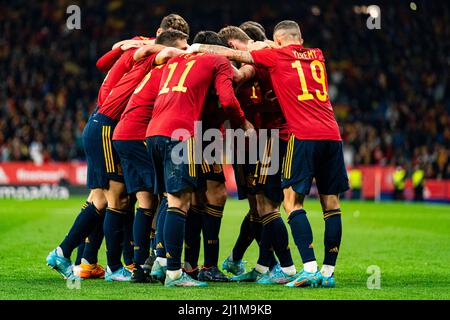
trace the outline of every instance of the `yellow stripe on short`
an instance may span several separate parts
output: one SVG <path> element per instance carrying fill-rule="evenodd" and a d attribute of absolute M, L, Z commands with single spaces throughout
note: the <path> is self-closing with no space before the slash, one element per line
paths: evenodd
<path fill-rule="evenodd" d="M 212 170 L 211 169 L 207 161 L 205 160 L 203 160 L 201 167 L 202 165 L 202 172 L 204 173 L 208 173 Z"/>
<path fill-rule="evenodd" d="M 107 140 L 107 126 L 102 126 L 102 143 L 104 155 L 104 157 L 106 169 L 107 172 L 110 172 L 111 169 L 111 165 L 109 161 L 108 145 Z"/>
<path fill-rule="evenodd" d="M 292 163 L 294 154 L 295 138 L 294 134 L 292 137 L 292 141 L 291 145 L 289 161 L 288 170 L 288 177 L 291 178 L 292 167 Z"/>
<path fill-rule="evenodd" d="M 271 139 L 270 139 L 266 141 L 265 147 L 264 154 L 261 166 L 261 169 L 258 182 L 262 184 L 264 184 L 266 172 L 267 172 L 268 165 L 270 154 L 268 153 L 270 153 L 269 149 L 271 148 Z"/>
<path fill-rule="evenodd" d="M 191 160 L 191 147 L 190 140 L 191 139 L 187 140 L 187 144 L 188 160 L 188 165 L 189 175 L 191 175 L 191 168 L 190 164 Z"/>
<path fill-rule="evenodd" d="M 191 154 L 192 152 L 191 160 L 190 165 L 191 163 L 192 176 L 195 177 L 195 147 L 193 138 L 191 138 Z"/>
<path fill-rule="evenodd" d="M 195 159 L 195 142 L 193 138 L 191 137 L 188 141 L 188 148 L 189 158 L 188 156 L 189 162 L 189 174 L 191 177 L 195 177 L 196 176 Z"/>
<path fill-rule="evenodd" d="M 283 177 L 287 178 L 286 177 L 287 165 L 291 142 L 291 136 L 288 141 L 288 143 L 286 148 L 286 152 L 284 157 L 283 166 Z"/>
<path fill-rule="evenodd" d="M 284 176 L 286 179 L 290 179 L 291 177 L 292 165 L 294 146 L 295 142 L 295 138 L 294 134 L 292 134 L 289 140 L 286 154 Z"/>
<path fill-rule="evenodd" d="M 115 166 L 112 152 L 111 135 L 111 126 L 104 126 L 102 127 L 103 139 L 103 144 L 105 156 L 106 168 L 107 173 L 111 173 L 115 172 Z"/>
<path fill-rule="evenodd" d="M 115 172 L 116 171 L 115 166 L 113 154 L 112 150 L 112 139 L 111 126 L 108 126 L 108 137 L 109 153 L 111 164 L 111 172 Z"/>
<path fill-rule="evenodd" d="M 268 145 L 269 140 L 267 141 L 266 142 L 265 147 L 263 155 L 263 158 L 261 164 L 261 169 L 259 173 L 259 176 L 258 183 L 261 183 L 263 179 L 264 170 L 266 162 L 267 155 L 267 151 Z"/>
<path fill-rule="evenodd" d="M 272 152 L 272 148 L 273 142 L 272 137 L 268 142 L 267 159 L 267 164 L 266 164 L 264 173 L 263 178 L 262 184 L 265 184 L 267 179 L 269 169 L 270 165 L 271 158 Z"/>
<path fill-rule="evenodd" d="M 252 176 L 256 179 L 257 178 L 259 173 L 260 162 L 258 159 L 256 162 L 254 175 Z"/>

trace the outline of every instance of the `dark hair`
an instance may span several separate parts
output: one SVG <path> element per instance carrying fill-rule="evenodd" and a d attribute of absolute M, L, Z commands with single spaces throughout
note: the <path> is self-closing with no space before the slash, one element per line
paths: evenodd
<path fill-rule="evenodd" d="M 177 14 L 172 13 L 164 17 L 161 22 L 160 27 L 162 29 L 165 31 L 171 29 L 179 30 L 180 31 L 188 35 L 189 35 L 190 31 L 189 25 L 188 24 L 184 18 Z"/>
<path fill-rule="evenodd" d="M 188 38 L 188 35 L 178 30 L 173 29 L 169 29 L 160 33 L 158 37 L 156 39 L 154 43 L 172 47 L 176 47 L 176 41 L 179 40 L 183 40 Z"/>
<path fill-rule="evenodd" d="M 242 24 L 240 27 L 252 40 L 257 41 L 262 41 L 267 40 L 267 38 L 265 34 L 261 29 L 254 25 L 250 24 Z"/>
<path fill-rule="evenodd" d="M 213 31 L 201 31 L 196 34 L 194 38 L 193 43 L 207 44 L 214 45 L 219 45 L 224 46 L 225 44 L 224 43 L 217 33 Z"/>
<path fill-rule="evenodd" d="M 301 38 L 301 33 L 299 25 L 294 21 L 290 20 L 285 20 L 280 22 L 275 26 L 274 31 L 274 33 L 278 31 L 279 30 L 284 30 L 289 31 L 288 33 L 293 36 L 297 36 Z"/>
<path fill-rule="evenodd" d="M 257 28 L 261 30 L 263 34 L 266 34 L 265 28 L 259 23 L 255 21 L 247 21 L 245 22 L 244 22 L 239 26 L 242 30 L 245 27 L 252 26 Z"/>
<path fill-rule="evenodd" d="M 245 41 L 251 40 L 251 38 L 241 29 L 235 26 L 228 26 L 221 29 L 218 34 L 222 39 L 223 41 L 228 43 L 229 40 L 234 39 L 238 40 Z"/>

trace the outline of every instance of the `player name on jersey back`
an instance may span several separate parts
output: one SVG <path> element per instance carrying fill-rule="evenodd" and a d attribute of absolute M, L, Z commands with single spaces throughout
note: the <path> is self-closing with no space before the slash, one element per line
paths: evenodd
<path fill-rule="evenodd" d="M 328 85 L 324 58 L 321 49 L 308 49 L 296 44 L 280 48 L 259 50 L 250 52 L 256 65 L 269 70 L 275 92 L 287 121 L 289 131 L 294 134 L 298 140 L 324 140 L 341 141 L 339 129 L 328 94 Z"/>

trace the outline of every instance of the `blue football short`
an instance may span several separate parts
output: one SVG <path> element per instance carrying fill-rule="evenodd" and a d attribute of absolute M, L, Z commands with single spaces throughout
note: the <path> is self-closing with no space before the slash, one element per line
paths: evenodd
<path fill-rule="evenodd" d="M 348 190 L 349 186 L 348 178 L 344 161 L 342 141 L 316 140 L 297 140 L 292 134 L 287 144 L 286 153 L 283 163 L 282 174 L 282 189 L 291 187 L 298 193 L 304 195 L 308 195 L 310 191 L 313 180 L 315 178 L 319 194 L 328 195 L 332 195 L 339 194 Z"/>
<path fill-rule="evenodd" d="M 109 117 L 94 111 L 91 115 L 84 129 L 82 136 L 87 163 L 87 187 L 90 189 L 100 188 L 105 189 L 109 187 L 109 181 L 112 180 L 120 182 L 124 181 L 119 157 L 112 144 L 112 135 L 117 122 Z"/>
<path fill-rule="evenodd" d="M 163 136 L 154 136 L 146 138 L 147 145 L 154 170 L 154 194 L 161 194 L 165 192 L 170 193 L 176 193 L 187 190 L 196 190 L 198 182 L 198 169 L 195 163 L 195 146 L 193 137 L 184 141 L 172 140 L 171 138 Z"/>
<path fill-rule="evenodd" d="M 153 191 L 154 174 L 153 165 L 149 156 L 145 141 L 139 140 L 114 140 L 113 145 L 119 156 L 122 167 L 127 192 L 131 194 L 140 191 Z"/>

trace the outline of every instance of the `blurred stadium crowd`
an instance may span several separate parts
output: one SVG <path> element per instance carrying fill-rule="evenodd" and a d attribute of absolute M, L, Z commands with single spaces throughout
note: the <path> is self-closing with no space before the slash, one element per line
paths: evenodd
<path fill-rule="evenodd" d="M 202 29 L 218 30 L 225 25 L 237 25 L 246 20 L 255 20 L 263 24 L 270 38 L 274 24 L 281 19 L 294 19 L 300 23 L 306 47 L 322 47 L 327 59 L 330 95 L 345 143 L 345 156 L 348 164 L 405 165 L 408 169 L 418 165 L 424 169 L 427 178 L 450 179 L 450 106 L 448 73 L 450 60 L 450 31 L 449 10 L 445 2 L 418 2 L 414 7 L 407 1 L 387 2 L 381 5 L 381 30 L 369 30 L 366 26 L 367 15 L 361 7 L 337 1 L 314 1 L 257 1 L 253 0 L 216 3 L 203 0 L 173 1 L 135 1 L 131 4 L 123 0 L 107 1 L 19 1 L 0 4 L 0 161 L 31 160 L 36 162 L 78 160 L 84 160 L 81 134 L 89 114 L 95 107 L 98 88 L 105 76 L 94 67 L 96 61 L 115 41 L 137 35 L 153 35 L 162 17 L 171 12 L 179 12 L 191 25 L 191 35 Z M 67 30 L 65 22 L 67 18 L 66 7 L 77 3 L 81 9 L 81 30 Z"/>

